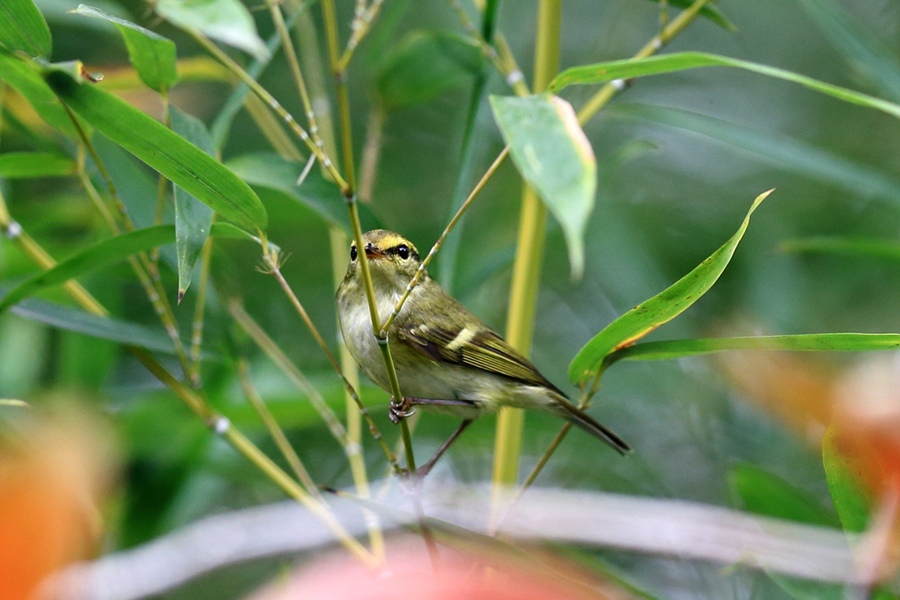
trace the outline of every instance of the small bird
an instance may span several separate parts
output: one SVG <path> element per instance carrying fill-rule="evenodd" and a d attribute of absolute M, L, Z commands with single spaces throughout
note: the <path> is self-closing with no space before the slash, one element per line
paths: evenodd
<path fill-rule="evenodd" d="M 565 394 L 540 374 L 533 364 L 514 349 L 496 332 L 489 328 L 424 272 L 388 330 L 388 341 L 403 397 L 400 401 L 392 398 L 391 415 L 395 422 L 411 413 L 415 406 L 461 418 L 464 422 L 421 471 L 427 471 L 471 421 L 482 414 L 494 412 L 503 406 L 541 410 L 561 416 L 607 443 L 622 455 L 631 449 L 620 437 L 570 402 Z M 351 245 L 348 271 L 337 291 L 337 306 L 341 332 L 347 348 L 364 373 L 381 388 L 390 391 L 390 384 L 380 348 L 372 327 L 360 262 L 360 251 L 355 243 Z M 398 233 L 380 229 L 363 234 L 363 249 L 369 266 L 380 322 L 386 321 L 422 263 L 416 247 Z"/>

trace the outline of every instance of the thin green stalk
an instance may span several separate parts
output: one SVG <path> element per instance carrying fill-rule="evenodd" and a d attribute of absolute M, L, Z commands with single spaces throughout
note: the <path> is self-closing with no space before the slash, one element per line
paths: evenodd
<path fill-rule="evenodd" d="M 525 355 L 530 353 L 547 214 L 547 209 L 530 187 L 526 186 L 523 192 L 517 251 L 513 271 L 507 327 L 507 340 L 512 346 Z M 502 409 L 498 418 L 493 475 L 492 480 L 494 488 L 494 516 L 499 508 L 503 488 L 515 484 L 518 477 L 518 467 L 524 418 L 521 409 L 506 409 Z M 541 0 L 539 4 L 533 90 L 542 91 L 552 79 L 559 67 L 561 12 L 561 0 Z"/>

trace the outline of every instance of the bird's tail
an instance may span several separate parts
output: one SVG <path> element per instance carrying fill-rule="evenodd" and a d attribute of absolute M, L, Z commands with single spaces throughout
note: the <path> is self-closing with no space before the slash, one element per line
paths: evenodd
<path fill-rule="evenodd" d="M 562 398 L 557 398 L 555 403 L 556 411 L 559 415 L 605 442 L 618 452 L 623 455 L 631 451 L 630 446 L 616 434 L 605 426 L 576 406 L 567 400 Z"/>

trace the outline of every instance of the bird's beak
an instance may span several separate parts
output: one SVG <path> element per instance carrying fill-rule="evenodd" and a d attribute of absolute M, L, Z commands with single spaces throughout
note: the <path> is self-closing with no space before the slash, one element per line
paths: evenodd
<path fill-rule="evenodd" d="M 382 258 L 385 255 L 383 251 L 370 242 L 366 244 L 365 249 L 366 257 L 370 260 Z"/>

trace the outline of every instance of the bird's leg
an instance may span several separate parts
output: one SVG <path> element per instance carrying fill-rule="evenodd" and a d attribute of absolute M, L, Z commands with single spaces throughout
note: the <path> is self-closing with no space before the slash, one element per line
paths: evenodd
<path fill-rule="evenodd" d="M 427 475 L 438 460 L 447 450 L 452 444 L 473 421 L 472 419 L 465 419 L 454 432 L 442 445 L 428 461 L 416 470 L 416 475 L 419 479 L 423 479 Z"/>
<path fill-rule="evenodd" d="M 389 417 L 394 424 L 398 424 L 402 420 L 414 414 L 415 410 L 413 407 L 414 403 L 412 398 L 404 397 L 398 402 L 392 398 L 389 407 Z"/>

